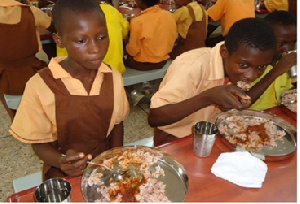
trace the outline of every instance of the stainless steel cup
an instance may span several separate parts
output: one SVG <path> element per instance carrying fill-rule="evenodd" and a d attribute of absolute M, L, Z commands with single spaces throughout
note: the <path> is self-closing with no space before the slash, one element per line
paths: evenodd
<path fill-rule="evenodd" d="M 297 78 L 297 65 L 295 65 L 290 69 L 289 74 L 290 78 Z M 288 51 L 287 54 L 294 52 L 298 52 L 295 50 L 290 50 L 292 51 Z"/>
<path fill-rule="evenodd" d="M 206 121 L 200 121 L 194 125 L 194 154 L 197 156 L 202 157 L 206 157 L 210 155 L 211 153 L 212 148 L 215 142 L 216 137 L 216 133 L 218 132 L 217 126 L 210 122 Z"/>
<path fill-rule="evenodd" d="M 62 178 L 51 178 L 38 186 L 35 191 L 35 197 L 36 201 L 41 202 L 70 202 L 71 187 L 70 183 L 66 180 Z"/>

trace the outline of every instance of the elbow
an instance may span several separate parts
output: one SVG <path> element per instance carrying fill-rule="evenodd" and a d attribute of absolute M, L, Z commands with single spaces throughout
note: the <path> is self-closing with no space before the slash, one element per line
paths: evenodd
<path fill-rule="evenodd" d="M 151 114 L 151 110 L 148 116 L 148 124 L 151 126 L 149 127 L 155 128 L 153 127 L 157 127 L 155 120 L 155 117 L 154 119 L 153 114 Z"/>

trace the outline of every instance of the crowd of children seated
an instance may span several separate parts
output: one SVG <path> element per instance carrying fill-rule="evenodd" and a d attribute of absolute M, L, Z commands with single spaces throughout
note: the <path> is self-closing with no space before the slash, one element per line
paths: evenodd
<path fill-rule="evenodd" d="M 118 1 L 106 2 L 95 0 L 56 0 L 50 16 L 44 15 L 38 8 L 34 8 L 29 2 L 13 0 L 0 0 L 0 42 L 2 49 L 0 54 L 0 98 L 8 111 L 16 109 L 16 114 L 11 115 L 13 122 L 9 132 L 18 140 L 30 144 L 38 157 L 44 161 L 44 179 L 59 176 L 76 176 L 81 175 L 86 166 L 86 162 L 102 152 L 113 147 L 122 146 L 124 130 L 123 123 L 130 111 L 128 99 L 122 77 L 127 68 L 145 71 L 160 69 L 166 64 L 167 60 L 173 60 L 157 91 L 151 99 L 150 111 L 148 119 L 150 126 L 154 127 L 154 144 L 159 145 L 191 134 L 192 126 L 199 120 L 211 120 L 216 113 L 234 108 L 263 110 L 277 105 L 282 92 L 295 87 L 287 73 L 292 66 L 296 65 L 297 59 L 296 51 L 286 55 L 288 51 L 296 49 L 296 17 L 291 11 L 291 1 L 283 0 L 281 4 L 275 4 L 270 0 L 260 1 L 260 8 L 265 8 L 270 12 L 265 19 L 255 18 L 256 1 L 232 0 L 203 1 L 183 0 L 170 0 L 168 6 L 176 5 L 176 11 L 165 9 L 160 0 L 136 0 L 135 5 L 141 12 L 128 22 L 113 5 Z M 42 62 L 34 55 L 41 50 L 39 36 L 35 26 L 42 26 L 49 29 L 57 46 L 57 57 L 52 58 L 49 63 Z M 221 31 L 219 40 L 209 47 L 207 43 L 208 23 L 220 22 Z M 237 87 L 238 80 L 251 84 L 250 91 L 244 91 Z M 17 28 L 23 30 L 22 36 L 14 32 Z M 14 12 L 13 18 L 6 17 Z M 15 103 L 16 97 L 21 103 Z M 22 40 L 25 34 L 27 41 Z"/>

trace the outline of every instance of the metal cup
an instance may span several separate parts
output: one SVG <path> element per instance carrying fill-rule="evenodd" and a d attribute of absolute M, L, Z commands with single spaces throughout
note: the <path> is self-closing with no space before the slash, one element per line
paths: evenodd
<path fill-rule="evenodd" d="M 71 185 L 68 181 L 62 178 L 51 178 L 38 186 L 35 191 L 35 197 L 36 201 L 41 202 L 70 202 Z"/>
<path fill-rule="evenodd" d="M 290 69 L 289 74 L 290 78 L 297 78 L 297 65 L 295 65 Z M 297 52 L 297 50 L 290 50 L 292 51 L 288 51 L 287 54 L 289 54 L 293 52 Z"/>
<path fill-rule="evenodd" d="M 202 157 L 206 157 L 210 155 L 211 153 L 212 148 L 215 142 L 216 137 L 216 133 L 218 132 L 217 126 L 207 121 L 200 121 L 194 125 L 194 154 L 197 156 Z"/>

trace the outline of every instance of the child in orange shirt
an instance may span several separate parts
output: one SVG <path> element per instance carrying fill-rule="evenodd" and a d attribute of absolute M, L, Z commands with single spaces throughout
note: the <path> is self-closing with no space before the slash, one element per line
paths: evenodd
<path fill-rule="evenodd" d="M 74 176 L 82 175 L 88 161 L 110 148 L 123 145 L 123 121 L 129 113 L 129 106 L 123 84 L 122 76 L 117 70 L 102 63 L 108 49 L 109 38 L 104 15 L 96 0 L 59 0 L 54 6 L 52 11 L 54 24 L 57 31 L 53 36 L 58 45 L 66 48 L 69 55 L 65 57 L 52 58 L 47 68 L 43 69 L 31 78 L 27 84 L 20 106 L 10 130 L 11 134 L 21 142 L 30 143 L 37 156 L 44 162 L 44 179 L 55 177 Z"/>
<path fill-rule="evenodd" d="M 130 23 L 130 35 L 128 44 L 126 46 L 126 50 L 128 55 L 124 57 L 124 64 L 130 68 L 140 70 L 147 70 L 158 69 L 162 68 L 170 57 L 169 54 L 172 50 L 177 36 L 176 26 L 176 22 L 171 13 L 163 9 L 158 6 L 159 0 L 137 0 L 136 2 L 138 7 L 142 10 L 141 14 L 133 18 Z"/>

